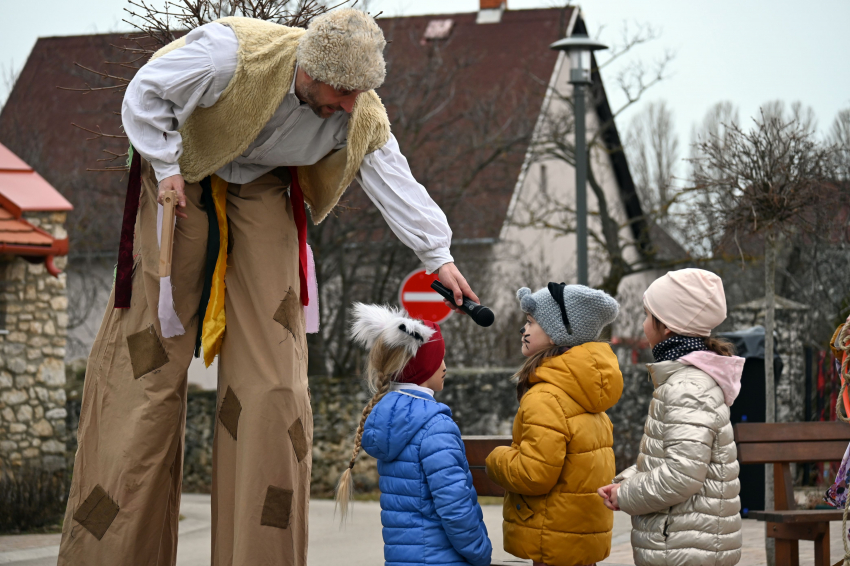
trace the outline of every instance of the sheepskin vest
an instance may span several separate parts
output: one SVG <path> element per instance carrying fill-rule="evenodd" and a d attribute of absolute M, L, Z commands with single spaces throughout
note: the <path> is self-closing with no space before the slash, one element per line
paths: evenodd
<path fill-rule="evenodd" d="M 183 140 L 183 153 L 178 161 L 186 183 L 197 182 L 210 175 L 242 154 L 255 139 L 274 114 L 291 87 L 296 63 L 296 48 L 305 30 L 245 17 L 226 17 L 215 22 L 232 28 L 239 43 L 237 66 L 233 77 L 216 103 L 208 108 L 195 108 L 180 130 Z M 324 219 L 353 180 L 365 155 L 382 147 L 389 140 L 390 126 L 386 111 L 377 94 L 370 90 L 359 95 L 348 122 L 347 147 L 329 154 L 314 165 L 298 167 L 298 178 L 314 222 L 318 224 Z M 153 55 L 154 59 L 185 45 L 185 36 L 162 48 Z"/>

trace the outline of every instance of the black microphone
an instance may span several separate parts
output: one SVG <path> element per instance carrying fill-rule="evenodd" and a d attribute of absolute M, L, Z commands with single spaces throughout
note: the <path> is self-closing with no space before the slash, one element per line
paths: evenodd
<path fill-rule="evenodd" d="M 488 327 L 493 324 L 495 318 L 493 312 L 488 308 L 474 302 L 465 296 L 463 296 L 463 303 L 458 307 L 469 315 L 476 324 L 483 327 Z M 431 288 L 443 297 L 455 307 L 456 305 L 453 292 L 442 284 L 439 280 L 435 280 L 430 284 Z"/>

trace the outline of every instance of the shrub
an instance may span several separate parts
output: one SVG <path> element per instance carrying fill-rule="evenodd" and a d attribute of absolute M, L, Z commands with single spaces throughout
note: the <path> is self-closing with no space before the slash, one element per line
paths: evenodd
<path fill-rule="evenodd" d="M 23 467 L 12 474 L 8 473 L 0 477 L 0 532 L 21 532 L 57 524 L 64 514 L 69 484 L 68 474 L 63 470 L 49 471 L 32 467 Z"/>

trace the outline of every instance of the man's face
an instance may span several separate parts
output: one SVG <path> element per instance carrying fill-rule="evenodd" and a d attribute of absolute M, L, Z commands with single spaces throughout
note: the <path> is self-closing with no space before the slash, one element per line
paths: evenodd
<path fill-rule="evenodd" d="M 358 95 L 364 91 L 356 90 L 338 90 L 327 84 L 312 79 L 305 75 L 306 80 L 300 89 L 296 80 L 296 93 L 299 99 L 306 103 L 317 116 L 323 119 L 327 119 L 340 110 L 351 114 Z"/>

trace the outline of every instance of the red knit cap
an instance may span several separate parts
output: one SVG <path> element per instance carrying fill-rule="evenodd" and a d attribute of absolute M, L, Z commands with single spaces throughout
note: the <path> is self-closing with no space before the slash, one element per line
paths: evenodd
<path fill-rule="evenodd" d="M 439 325 L 431 321 L 424 320 L 423 323 L 430 328 L 436 330 L 427 343 L 420 346 L 416 354 L 407 364 L 399 377 L 398 381 L 404 383 L 411 383 L 419 385 L 425 382 L 437 371 L 444 359 L 445 355 L 445 343 L 443 339 Z"/>

